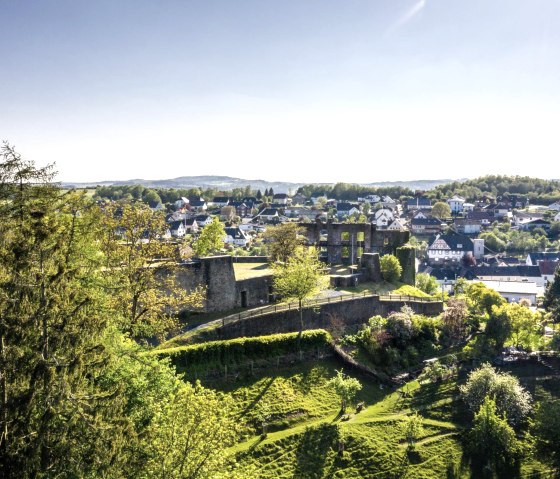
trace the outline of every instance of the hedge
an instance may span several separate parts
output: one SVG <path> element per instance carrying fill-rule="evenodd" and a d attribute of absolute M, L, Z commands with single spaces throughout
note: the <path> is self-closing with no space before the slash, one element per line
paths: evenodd
<path fill-rule="evenodd" d="M 222 340 L 152 351 L 151 353 L 161 358 L 169 358 L 174 366 L 181 369 L 194 366 L 224 365 L 237 364 L 249 360 L 265 359 L 298 352 L 298 332 L 294 333 L 287 333 L 256 337 L 245 337 L 228 340 Z M 308 350 L 327 346 L 331 341 L 331 336 L 327 331 L 321 329 L 317 330 L 308 330 L 303 332 L 301 340 L 301 350 Z"/>

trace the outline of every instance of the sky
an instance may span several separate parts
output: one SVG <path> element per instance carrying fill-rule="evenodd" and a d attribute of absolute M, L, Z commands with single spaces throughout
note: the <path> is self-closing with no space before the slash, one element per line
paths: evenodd
<path fill-rule="evenodd" d="M 560 0 L 198 0 L 0 0 L 0 139 L 9 142 L 24 157 L 40 165 L 55 162 L 61 181 L 90 182 L 106 180 L 161 179 L 195 175 L 224 175 L 247 179 L 299 182 L 368 182 L 475 177 L 487 174 L 525 175 L 560 179 Z"/>

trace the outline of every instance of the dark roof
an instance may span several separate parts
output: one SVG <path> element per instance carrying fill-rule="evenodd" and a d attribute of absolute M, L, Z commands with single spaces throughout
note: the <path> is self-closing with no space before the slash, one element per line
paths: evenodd
<path fill-rule="evenodd" d="M 536 252 L 532 253 L 529 253 L 529 257 L 531 261 L 532 264 L 536 264 L 540 261 L 555 261 L 560 260 L 560 252 Z"/>
<path fill-rule="evenodd" d="M 540 270 L 538 266 L 517 265 L 519 266 L 481 266 L 473 270 L 477 276 L 510 276 L 533 277 L 537 277 L 541 276 Z"/>
<path fill-rule="evenodd" d="M 541 275 L 553 275 L 558 267 L 560 267 L 560 261 L 540 261 L 538 264 L 539 270 L 540 268 Z"/>
<path fill-rule="evenodd" d="M 349 211 L 353 208 L 355 208 L 359 209 L 358 206 L 350 203 L 341 202 L 336 205 L 337 211 Z"/>
<path fill-rule="evenodd" d="M 210 219 L 210 215 L 199 215 L 195 217 L 195 218 L 197 222 L 204 222 L 208 220 L 209 217 Z"/>
<path fill-rule="evenodd" d="M 486 211 L 472 211 L 467 214 L 466 219 L 479 221 L 486 220 L 493 222 L 495 218 L 494 217 L 493 215 Z"/>
<path fill-rule="evenodd" d="M 527 225 L 531 225 L 535 226 L 537 225 L 550 226 L 551 224 L 551 222 L 547 220 L 539 219 L 535 219 L 524 224 Z"/>
<path fill-rule="evenodd" d="M 234 239 L 246 239 L 246 235 L 237 227 L 226 227 L 225 230 L 226 235 L 230 236 Z"/>
<path fill-rule="evenodd" d="M 450 234 L 438 235 L 430 240 L 429 244 L 429 248 L 438 239 L 445 241 L 450 248 L 454 251 L 474 251 L 473 241 L 468 237 L 463 235 L 451 233 Z"/>
<path fill-rule="evenodd" d="M 203 206 L 207 203 L 206 202 L 205 200 L 195 199 L 191 199 L 190 202 L 190 206 L 198 207 Z"/>
<path fill-rule="evenodd" d="M 460 267 L 454 268 L 446 268 L 448 267 L 436 268 L 422 264 L 419 268 L 418 273 L 423 272 L 432 276 L 441 281 L 453 279 L 463 277 L 469 280 L 474 279 L 476 276 L 473 268 Z"/>
<path fill-rule="evenodd" d="M 197 224 L 196 219 L 194 218 L 189 218 L 191 219 L 186 219 L 184 222 L 185 226 L 193 226 Z"/>
<path fill-rule="evenodd" d="M 178 230 L 181 225 L 183 225 L 183 221 L 174 221 L 170 223 L 170 229 L 173 230 Z"/>
<path fill-rule="evenodd" d="M 431 225 L 436 226 L 440 226 L 442 223 L 442 221 L 438 219 L 433 217 L 423 218 L 418 218 L 414 217 L 416 218 L 412 218 L 411 223 L 412 226 L 420 226 L 422 225 L 427 226 Z"/>
<path fill-rule="evenodd" d="M 214 203 L 226 203 L 230 201 L 230 198 L 225 196 L 216 196 L 218 197 L 214 197 L 213 200 Z"/>
<path fill-rule="evenodd" d="M 234 201 L 229 204 L 229 206 L 232 206 L 236 208 L 243 206 L 247 207 L 247 206 L 244 202 L 240 201 Z"/>
<path fill-rule="evenodd" d="M 259 213 L 259 215 L 264 216 L 271 216 L 278 215 L 279 213 L 277 209 L 273 208 L 266 208 Z"/>
<path fill-rule="evenodd" d="M 273 199 L 285 199 L 289 198 L 288 194 L 283 193 L 273 194 Z"/>
<path fill-rule="evenodd" d="M 419 198 L 409 199 L 406 203 L 407 208 L 411 206 L 431 206 L 431 201 L 429 198 L 423 197 L 417 197 Z"/>

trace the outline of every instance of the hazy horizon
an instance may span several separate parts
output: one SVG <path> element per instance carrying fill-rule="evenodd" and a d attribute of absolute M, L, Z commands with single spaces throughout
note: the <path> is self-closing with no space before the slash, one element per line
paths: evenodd
<path fill-rule="evenodd" d="M 560 29 L 560 2 L 511 0 L 452 2 L 442 0 L 262 1 L 147 1 L 24 0 L 4 3 L 0 45 L 4 74 L 0 82 L 0 140 L 8 140 L 24 157 L 42 164 L 56 161 L 60 182 L 124 181 L 134 178 L 173 178 L 181 176 L 214 175 L 304 183 L 407 181 L 434 178 L 473 178 L 492 173 L 560 179 L 560 144 L 556 130 L 560 120 Z"/>

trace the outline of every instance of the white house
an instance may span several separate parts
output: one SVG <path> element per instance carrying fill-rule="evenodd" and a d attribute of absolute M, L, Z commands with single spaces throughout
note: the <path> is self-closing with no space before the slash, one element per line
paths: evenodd
<path fill-rule="evenodd" d="M 529 300 L 532 306 L 536 305 L 536 298 L 539 291 L 538 290 L 536 283 L 527 281 L 492 281 L 488 280 L 486 281 L 474 281 L 477 282 L 481 282 L 489 288 L 493 289 L 496 291 L 509 302 L 514 302 L 518 303 L 521 299 L 525 299 Z"/>
<path fill-rule="evenodd" d="M 184 207 L 188 205 L 189 203 L 189 199 L 185 197 L 182 197 L 176 201 L 175 202 L 174 204 L 175 208 L 179 209 Z"/>
<path fill-rule="evenodd" d="M 456 195 L 456 196 L 453 197 L 447 200 L 448 203 L 450 207 L 452 214 L 457 214 L 462 212 L 463 210 L 463 206 L 465 202 L 465 199 Z"/>
<path fill-rule="evenodd" d="M 560 213 L 560 201 L 558 201 L 554 203 L 550 205 L 549 205 L 548 209 L 551 210 L 555 211 L 559 211 Z"/>
<path fill-rule="evenodd" d="M 279 194 L 274 194 L 273 197 L 272 202 L 275 204 L 281 204 L 286 205 L 290 203 L 291 203 L 291 199 L 287 194 L 283 193 L 277 193 Z"/>
<path fill-rule="evenodd" d="M 554 217 L 554 221 L 560 222 L 560 212 L 558 212 Z"/>
<path fill-rule="evenodd" d="M 249 240 L 247 236 L 240 228 L 236 227 L 229 227 L 225 229 L 226 235 L 223 241 L 227 244 L 232 244 L 240 247 L 244 247 L 248 244 Z"/>
<path fill-rule="evenodd" d="M 474 211 L 475 206 L 474 204 L 465 202 L 463 205 L 463 212 L 470 212 Z"/>
<path fill-rule="evenodd" d="M 454 263 L 459 263 L 466 254 L 470 253 L 474 255 L 475 248 L 472 240 L 466 236 L 455 234 L 447 234 L 443 235 L 437 235 L 427 249 L 428 258 L 429 264 Z"/>
<path fill-rule="evenodd" d="M 171 223 L 170 222 L 169 229 L 172 237 L 180 238 L 184 237 L 186 233 L 186 229 L 183 221 L 175 221 Z"/>
<path fill-rule="evenodd" d="M 392 231 L 404 231 L 408 229 L 401 219 L 397 218 L 387 227 L 387 230 Z"/>

